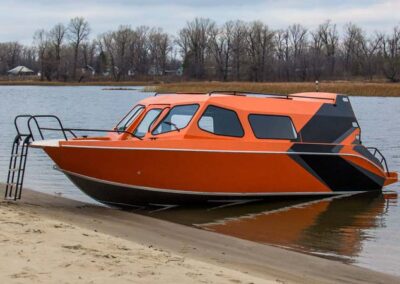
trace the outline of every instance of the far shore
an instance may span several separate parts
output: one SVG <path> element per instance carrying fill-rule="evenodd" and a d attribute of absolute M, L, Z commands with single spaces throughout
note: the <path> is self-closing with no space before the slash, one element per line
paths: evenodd
<path fill-rule="evenodd" d="M 353 81 L 335 81 L 323 82 L 325 81 L 319 83 L 318 88 L 314 82 L 272 82 L 268 83 L 240 82 L 193 82 L 171 83 L 158 84 L 154 86 L 149 86 L 145 87 L 145 91 L 150 91 L 162 93 L 165 92 L 194 92 L 227 91 L 235 91 L 252 92 L 268 94 L 290 94 L 304 92 L 316 92 L 314 91 L 344 94 L 351 96 L 361 96 L 396 97 L 400 97 L 400 83 L 373 82 Z"/>
<path fill-rule="evenodd" d="M 190 81 L 180 82 L 146 81 L 96 81 L 70 82 L 29 80 L 0 80 L 0 86 L 94 86 L 117 87 L 144 86 L 144 92 L 157 92 L 161 93 L 166 92 L 197 92 L 224 91 L 234 91 L 253 92 L 269 94 L 289 94 L 303 92 L 315 92 L 317 89 L 315 82 L 231 82 L 209 81 Z M 345 94 L 351 96 L 391 97 L 400 97 L 400 83 L 391 83 L 380 81 L 322 81 L 318 84 L 318 92 L 327 92 Z"/>
<path fill-rule="evenodd" d="M 400 282 L 400 278 L 390 275 L 355 266 L 256 243 L 124 211 L 91 205 L 55 196 L 24 189 L 22 200 L 15 202 L 0 201 L 0 271 L 0 282 L 5 283 L 33 282 L 40 283 L 70 282 L 75 283 L 230 283 L 395 283 Z M 4 189 L 4 185 L 0 185 L 0 194 Z"/>

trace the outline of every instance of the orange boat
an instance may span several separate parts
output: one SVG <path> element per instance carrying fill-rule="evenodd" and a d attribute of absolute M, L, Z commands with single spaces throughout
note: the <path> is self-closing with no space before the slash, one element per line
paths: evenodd
<path fill-rule="evenodd" d="M 384 186 L 397 181 L 397 173 L 389 171 L 385 159 L 377 149 L 363 146 L 361 142 L 361 131 L 347 96 L 329 93 L 302 93 L 287 95 L 261 94 L 238 92 L 216 91 L 204 94 L 157 94 L 142 100 L 125 116 L 113 130 L 64 128 L 56 116 L 18 116 L 15 121 L 18 134 L 14 141 L 6 196 L 20 199 L 28 146 L 42 148 L 51 158 L 59 169 L 79 188 L 94 199 L 107 204 L 121 207 L 151 204 L 171 205 L 204 202 L 256 200 L 272 197 L 283 197 L 313 195 L 321 196 L 370 191 L 381 191 Z M 50 117 L 57 120 L 60 128 L 40 127 L 39 120 Z M 82 131 L 108 132 L 105 137 L 79 137 L 76 133 Z M 61 131 L 64 139 L 44 140 L 44 131 Z M 25 134 L 20 132 L 18 122 L 26 118 L 29 131 Z M 34 131 L 41 137 L 33 137 Z"/>

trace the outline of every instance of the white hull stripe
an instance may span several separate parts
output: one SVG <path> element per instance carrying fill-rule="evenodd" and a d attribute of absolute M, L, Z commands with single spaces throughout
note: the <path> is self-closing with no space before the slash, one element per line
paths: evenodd
<path fill-rule="evenodd" d="M 365 192 L 366 191 L 354 191 L 320 192 L 257 192 L 245 193 L 229 192 L 231 193 L 223 192 L 212 192 L 190 191 L 182 190 L 168 189 L 149 187 L 140 186 L 136 185 L 132 185 L 121 183 L 109 181 L 83 175 L 62 169 L 58 169 L 67 174 L 75 176 L 100 183 L 132 189 L 136 189 L 157 192 L 175 194 L 199 195 L 202 196 L 251 196 L 296 196 L 319 195 L 332 195 L 353 194 Z"/>

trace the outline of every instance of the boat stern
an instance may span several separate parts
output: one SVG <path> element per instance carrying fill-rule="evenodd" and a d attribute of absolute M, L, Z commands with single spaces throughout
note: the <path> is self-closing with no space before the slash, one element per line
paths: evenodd
<path fill-rule="evenodd" d="M 384 183 L 384 187 L 385 186 L 398 182 L 398 173 L 396 172 L 387 172 L 386 174 L 386 178 Z"/>

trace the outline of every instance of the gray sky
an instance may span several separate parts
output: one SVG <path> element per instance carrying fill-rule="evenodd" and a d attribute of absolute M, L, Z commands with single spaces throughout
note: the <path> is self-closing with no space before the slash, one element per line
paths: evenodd
<path fill-rule="evenodd" d="M 400 23 L 400 0 L 319 0 L 263 0 L 194 0 L 190 1 L 178 0 L 147 0 L 143 1 L 131 0 L 63 0 L 0 0 L 1 5 L 0 16 L 0 41 L 19 41 L 25 44 L 31 44 L 34 31 L 41 28 L 48 29 L 60 22 L 67 24 L 70 18 L 78 16 L 83 16 L 89 21 L 92 29 L 92 36 L 116 28 L 121 24 L 135 26 L 143 25 L 163 27 L 166 32 L 174 33 L 185 25 L 187 21 L 197 17 L 210 18 L 220 23 L 230 20 L 240 19 L 245 21 L 260 20 L 266 23 L 272 28 L 283 28 L 292 23 L 300 23 L 310 28 L 314 28 L 320 23 L 328 19 L 338 24 L 339 28 L 349 21 L 360 25 L 369 32 L 380 31 L 390 31 L 392 27 Z"/>

